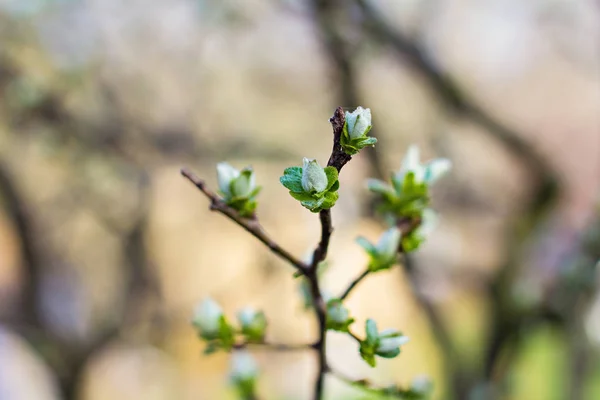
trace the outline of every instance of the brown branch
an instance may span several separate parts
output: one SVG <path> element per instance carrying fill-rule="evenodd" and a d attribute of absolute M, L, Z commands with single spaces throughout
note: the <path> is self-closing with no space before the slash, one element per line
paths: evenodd
<path fill-rule="evenodd" d="M 329 369 L 331 375 L 344 382 L 350 385 L 361 389 L 367 392 L 377 395 L 381 395 L 390 396 L 393 398 L 403 399 L 407 398 L 404 394 L 400 393 L 395 393 L 391 392 L 389 388 L 378 387 L 372 384 L 369 380 L 365 379 L 354 379 L 347 376 L 336 370 Z"/>
<path fill-rule="evenodd" d="M 331 63 L 331 76 L 337 87 L 339 104 L 350 106 L 358 106 L 360 102 L 357 74 L 353 54 L 356 54 L 356 48 L 347 39 L 344 34 L 343 20 L 339 19 L 340 15 L 352 12 L 350 5 L 346 0 L 312 0 L 312 5 L 314 17 L 326 55 L 330 57 Z M 384 174 L 377 147 L 371 147 L 362 149 L 370 163 L 372 177 L 383 178 Z"/>
<path fill-rule="evenodd" d="M 389 45 L 402 60 L 411 63 L 419 73 L 423 75 L 430 86 L 448 107 L 457 114 L 468 119 L 483 128 L 523 160 L 532 172 L 539 177 L 539 184 L 543 187 L 556 184 L 557 180 L 553 170 L 535 148 L 523 140 L 521 135 L 498 121 L 466 95 L 452 79 L 412 40 L 400 31 L 395 29 L 387 22 L 385 17 L 367 0 L 355 0 L 363 14 L 365 31 L 377 42 Z"/>
<path fill-rule="evenodd" d="M 345 300 L 356 286 L 365 278 L 369 275 L 371 271 L 368 269 L 364 270 L 359 276 L 352 281 L 340 297 L 339 296 L 340 300 Z"/>
<path fill-rule="evenodd" d="M 328 368 L 326 356 L 326 306 L 322 296 L 318 278 L 318 265 L 326 258 L 333 229 L 330 209 L 320 211 L 319 215 L 321 226 L 321 239 L 314 252 L 312 261 L 306 274 L 309 283 L 315 311 L 319 325 L 319 338 L 316 344 L 316 348 L 318 355 L 318 366 L 317 379 L 315 383 L 314 394 L 314 400 L 320 400 L 323 398 L 324 388 L 324 379 Z M 339 173 L 344 165 L 352 158 L 344 152 L 340 144 L 340 140 L 345 120 L 344 112 L 342 107 L 338 107 L 330 119 L 333 129 L 333 134 L 334 138 L 332 152 L 327 165 L 335 167 Z"/>
<path fill-rule="evenodd" d="M 39 311 L 37 302 L 40 291 L 40 283 L 42 279 L 43 257 L 37 244 L 39 240 L 35 235 L 35 230 L 31 207 L 19 190 L 7 166 L 0 159 L 0 194 L 2 201 L 0 202 L 14 227 L 20 240 L 20 245 L 23 261 L 24 275 L 21 299 L 22 304 L 21 310 L 18 314 L 25 324 L 34 325 L 40 325 L 42 320 Z"/>
<path fill-rule="evenodd" d="M 288 252 L 280 246 L 272 239 L 268 236 L 262 227 L 258 222 L 256 218 L 245 218 L 239 215 L 238 211 L 230 207 L 215 193 L 208 188 L 203 181 L 187 168 L 183 168 L 180 173 L 196 186 L 210 201 L 210 209 L 221 213 L 240 226 L 255 237 L 264 244 L 275 254 L 287 261 L 293 266 L 299 270 L 302 274 L 306 274 L 309 267 L 304 263 Z"/>
<path fill-rule="evenodd" d="M 253 342 L 245 342 L 243 343 L 238 343 L 233 346 L 234 349 L 238 349 L 256 348 L 264 350 L 269 350 L 283 352 L 304 351 L 309 350 L 313 350 L 317 349 L 317 343 L 305 344 L 286 344 L 266 342 L 255 343 Z"/>

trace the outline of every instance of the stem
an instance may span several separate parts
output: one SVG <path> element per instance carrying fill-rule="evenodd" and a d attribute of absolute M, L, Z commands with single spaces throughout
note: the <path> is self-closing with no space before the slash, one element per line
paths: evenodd
<path fill-rule="evenodd" d="M 362 341 L 357 335 L 350 331 L 347 332 L 349 336 L 350 336 L 360 344 Z"/>
<path fill-rule="evenodd" d="M 239 215 L 239 212 L 226 204 L 219 196 L 206 187 L 206 183 L 187 168 L 183 168 L 180 173 L 196 186 L 211 202 L 210 209 L 221 213 L 239 225 L 263 243 L 275 254 L 287 261 L 297 269 L 304 275 L 305 275 L 308 268 L 305 263 L 295 257 L 280 246 L 272 239 L 268 236 L 256 218 L 245 218 Z"/>
<path fill-rule="evenodd" d="M 367 269 L 361 273 L 358 277 L 354 279 L 340 297 L 339 296 L 340 300 L 345 300 L 350 294 L 355 287 L 365 278 L 369 275 L 371 271 Z"/>
<path fill-rule="evenodd" d="M 284 352 L 301 351 L 309 350 L 317 348 L 317 343 L 307 344 L 287 344 L 264 342 L 257 343 L 249 342 L 242 343 L 236 344 L 232 347 L 238 350 L 252 347 L 253 348 L 257 348 L 265 350 L 280 351 Z"/>
<path fill-rule="evenodd" d="M 307 277 L 310 283 L 311 290 L 311 294 L 313 298 L 315 312 L 317 316 L 319 329 L 319 337 L 315 347 L 317 351 L 318 365 L 317 377 L 314 388 L 314 400 L 320 400 L 323 398 L 324 386 L 324 381 L 325 375 L 328 369 L 326 355 L 326 308 L 322 296 L 315 267 L 308 272 Z"/>
<path fill-rule="evenodd" d="M 329 209 L 320 211 L 319 216 L 321 224 L 321 239 L 314 252 L 311 264 L 306 272 L 306 276 L 309 282 L 315 311 L 318 320 L 319 330 L 319 338 L 315 346 L 318 354 L 318 370 L 314 390 L 314 400 L 319 400 L 323 399 L 325 375 L 329 369 L 327 364 L 326 353 L 326 306 L 323 299 L 318 279 L 318 265 L 326 258 L 333 229 L 331 215 L 331 211 Z M 335 167 L 339 173 L 343 167 L 352 157 L 344 152 L 340 144 L 340 140 L 345 122 L 345 115 L 342 107 L 338 107 L 330 119 L 333 129 L 334 138 L 332 152 L 327 165 Z"/>
<path fill-rule="evenodd" d="M 388 389 L 374 386 L 367 379 L 363 379 L 357 380 L 349 377 L 335 370 L 330 370 L 331 375 L 338 379 L 350 385 L 361 389 L 365 391 L 373 394 L 391 396 L 395 398 L 403 399 L 407 398 L 405 396 L 399 393 L 390 393 Z"/>

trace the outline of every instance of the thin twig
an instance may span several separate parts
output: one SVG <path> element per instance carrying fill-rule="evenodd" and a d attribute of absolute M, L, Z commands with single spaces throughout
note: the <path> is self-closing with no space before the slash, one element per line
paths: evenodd
<path fill-rule="evenodd" d="M 241 216 L 238 211 L 230 207 L 215 193 L 210 190 L 203 181 L 187 168 L 182 168 L 181 174 L 196 186 L 211 202 L 210 207 L 211 211 L 218 211 L 239 225 L 263 243 L 275 254 L 287 261 L 304 275 L 309 267 L 305 264 L 280 246 L 272 239 L 268 236 L 262 227 L 258 222 L 256 218 L 245 218 Z"/>
<path fill-rule="evenodd" d="M 371 271 L 368 269 L 364 270 L 359 276 L 354 279 L 339 298 L 341 299 L 339 300 L 345 300 L 350 294 L 355 287 L 365 278 L 369 275 Z"/>
<path fill-rule="evenodd" d="M 351 331 L 349 331 L 347 332 L 349 336 L 350 336 L 356 341 L 360 344 L 363 341 L 358 336 Z"/>
<path fill-rule="evenodd" d="M 305 344 L 286 344 L 278 343 L 262 342 L 258 343 L 248 342 L 238 343 L 233 346 L 234 349 L 238 349 L 255 348 L 263 350 L 268 350 L 286 352 L 313 350 L 317 348 L 317 343 Z"/>
<path fill-rule="evenodd" d="M 367 392 L 374 394 L 392 396 L 404 400 L 405 396 L 399 393 L 391 393 L 389 388 L 384 388 L 375 386 L 371 384 L 369 380 L 365 379 L 354 379 L 347 376 L 343 374 L 336 370 L 330 369 L 329 371 L 331 375 L 344 382 L 350 385 L 361 389 Z"/>

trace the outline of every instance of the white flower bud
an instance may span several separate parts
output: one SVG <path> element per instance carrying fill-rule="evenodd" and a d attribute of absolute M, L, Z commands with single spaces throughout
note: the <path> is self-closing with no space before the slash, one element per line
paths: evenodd
<path fill-rule="evenodd" d="M 240 323 L 242 330 L 244 334 L 249 336 L 249 339 L 258 340 L 263 338 L 265 334 L 267 323 L 265 316 L 263 312 L 259 312 L 250 307 L 246 307 L 238 312 L 238 319 Z"/>
<path fill-rule="evenodd" d="M 217 163 L 217 172 L 218 184 L 221 191 L 226 197 L 232 197 L 231 188 L 231 182 L 240 176 L 240 171 L 234 168 L 229 164 L 225 162 Z"/>
<path fill-rule="evenodd" d="M 440 158 L 431 161 L 426 165 L 425 170 L 425 179 L 430 185 L 442 177 L 451 170 L 452 164 L 450 160 L 444 158 Z"/>
<path fill-rule="evenodd" d="M 408 149 L 404 158 L 400 169 L 395 175 L 396 180 L 402 181 L 406 175 L 410 172 L 414 173 L 415 182 L 423 182 L 425 175 L 425 170 L 420 163 L 420 153 L 419 148 L 415 145 L 411 145 Z"/>
<path fill-rule="evenodd" d="M 345 117 L 347 125 L 347 129 L 350 139 L 355 139 L 363 137 L 367 133 L 370 128 L 371 124 L 371 112 L 369 108 L 365 109 L 359 106 L 352 113 L 346 112 Z"/>
<path fill-rule="evenodd" d="M 252 380 L 256 378 L 259 372 L 257 364 L 251 354 L 245 351 L 237 351 L 232 354 L 231 358 L 230 373 L 230 377 L 233 382 L 237 383 Z"/>
<path fill-rule="evenodd" d="M 233 185 L 231 186 L 232 192 L 232 197 L 248 197 L 256 187 L 256 181 L 254 172 L 251 170 L 247 170 L 242 172 L 240 176 L 239 176 L 233 180 Z"/>
<path fill-rule="evenodd" d="M 349 311 L 341 302 L 337 301 L 331 303 L 328 307 L 327 311 L 327 315 L 330 320 L 336 323 L 341 324 L 345 323 L 349 318 Z"/>
<path fill-rule="evenodd" d="M 246 307 L 244 308 L 238 312 L 238 318 L 242 326 L 246 326 L 251 325 L 254 321 L 258 314 L 257 311 L 250 307 Z"/>
<path fill-rule="evenodd" d="M 380 256 L 387 259 L 395 257 L 396 253 L 397 253 L 401 237 L 401 231 L 397 227 L 393 227 L 382 234 L 377 244 L 377 251 Z"/>
<path fill-rule="evenodd" d="M 324 170 L 315 159 L 303 158 L 302 185 L 303 189 L 307 192 L 313 192 L 320 193 L 326 190 L 328 182 L 327 177 Z"/>
<path fill-rule="evenodd" d="M 193 325 L 197 327 L 202 335 L 208 337 L 213 337 L 218 335 L 220 326 L 220 319 L 223 314 L 221 307 L 215 301 L 210 298 L 207 298 L 196 307 L 192 321 Z"/>
<path fill-rule="evenodd" d="M 427 238 L 435 230 L 439 223 L 439 218 L 435 211 L 428 208 L 423 211 L 421 223 L 417 229 L 417 233 L 423 238 Z"/>
<path fill-rule="evenodd" d="M 411 383 L 411 390 L 420 394 L 426 394 L 430 392 L 433 388 L 433 384 L 431 380 L 427 375 L 421 375 L 414 378 Z"/>
<path fill-rule="evenodd" d="M 399 332 L 393 329 L 388 329 L 380 332 L 379 336 L 380 340 L 377 349 L 377 353 L 387 353 L 393 351 L 398 348 L 402 345 L 406 344 L 409 340 L 408 336 L 404 336 Z"/>

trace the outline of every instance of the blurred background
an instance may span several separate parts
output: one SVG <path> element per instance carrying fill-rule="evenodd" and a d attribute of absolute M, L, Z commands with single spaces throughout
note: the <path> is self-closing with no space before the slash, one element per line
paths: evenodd
<path fill-rule="evenodd" d="M 368 377 L 378 384 L 407 383 L 424 374 L 435 380 L 434 399 L 580 400 L 600 398 L 600 294 L 596 263 L 600 256 L 600 3 L 593 0 L 245 0 L 0 0 L 0 400 L 107 399 L 235 399 L 235 394 L 227 385 L 228 354 L 201 355 L 203 347 L 189 323 L 194 305 L 208 295 L 217 299 L 230 317 L 246 304 L 265 310 L 270 322 L 268 337 L 274 342 L 301 343 L 315 340 L 316 320 L 303 307 L 293 270 L 223 216 L 209 212 L 206 198 L 178 174 L 185 164 L 216 188 L 215 163 L 224 160 L 239 168 L 252 164 L 263 190 L 259 197 L 259 219 L 274 238 L 299 257 L 318 243 L 318 218 L 297 204 L 277 181 L 284 168 L 311 156 L 325 163 L 332 147 L 329 119 L 337 105 L 371 107 L 378 148 L 358 154 L 341 174 L 341 196 L 333 213 L 335 230 L 324 285 L 332 294 L 342 290 L 365 266 L 366 257 L 353 240 L 360 234 L 374 241 L 385 228 L 375 215 L 364 182 L 367 177 L 385 177 L 398 168 L 408 144 L 419 144 L 426 159 L 447 156 L 455 164 L 452 173 L 436 186 L 433 203 L 442 218 L 437 230 L 403 267 L 380 273 L 362 283 L 347 301 L 360 332 L 366 318 L 376 318 L 380 327 L 396 327 L 412 338 L 401 356 L 370 369 L 360 358 L 353 340 L 331 332 L 328 352 L 333 367 L 354 378 Z M 263 399 L 309 399 L 315 372 L 315 354 L 256 351 L 262 371 L 259 393 Z M 328 377 L 327 399 L 367 399 L 364 394 Z"/>

